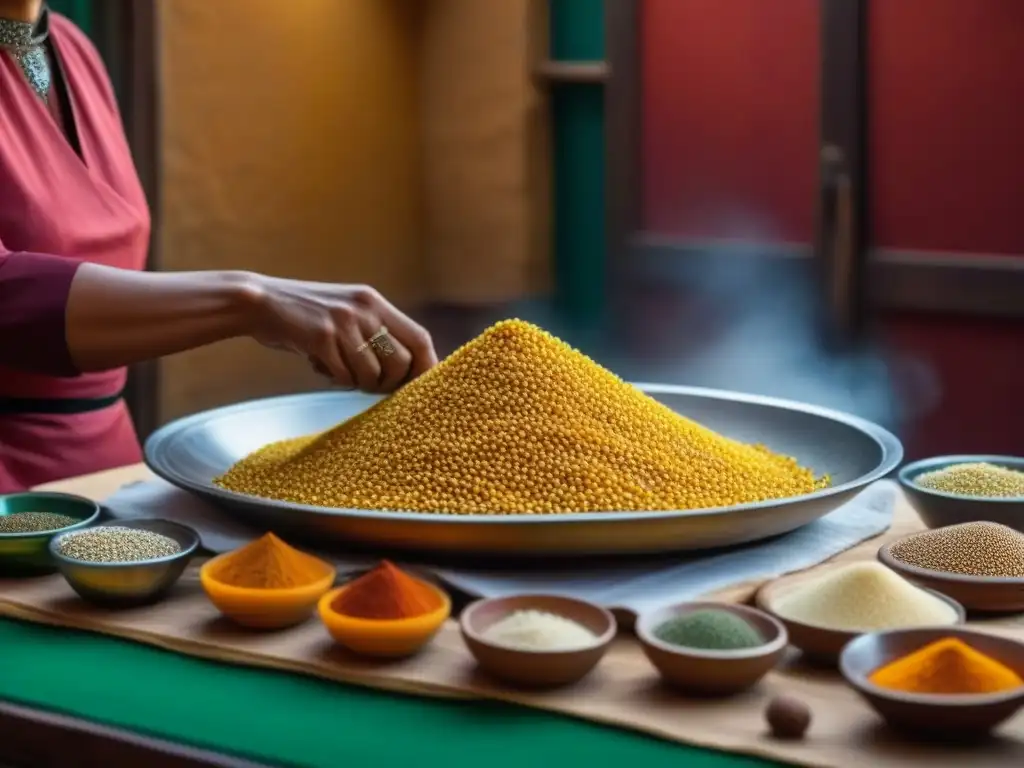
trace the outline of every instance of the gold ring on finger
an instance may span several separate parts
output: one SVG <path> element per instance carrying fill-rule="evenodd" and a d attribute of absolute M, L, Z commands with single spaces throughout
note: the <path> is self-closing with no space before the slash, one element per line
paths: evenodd
<path fill-rule="evenodd" d="M 368 340 L 359 345 L 356 349 L 356 353 L 360 353 L 374 346 L 379 339 L 388 335 L 388 331 L 386 326 L 381 326 L 381 328 Z"/>
<path fill-rule="evenodd" d="M 396 349 L 386 327 L 382 327 L 369 341 L 369 344 L 375 353 L 381 357 L 387 357 L 393 355 Z"/>

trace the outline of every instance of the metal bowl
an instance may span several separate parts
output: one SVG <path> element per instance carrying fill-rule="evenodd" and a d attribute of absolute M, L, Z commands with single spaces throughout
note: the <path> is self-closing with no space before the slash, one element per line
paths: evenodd
<path fill-rule="evenodd" d="M 366 410 L 381 398 L 350 392 L 315 393 L 259 400 L 196 414 L 163 427 L 146 441 L 146 463 L 161 478 L 222 506 L 237 519 L 263 531 L 273 530 L 293 539 L 380 548 L 448 554 L 502 556 L 575 556 L 698 550 L 746 543 L 786 533 L 824 516 L 897 467 L 904 454 L 899 440 L 887 430 L 857 417 L 823 408 L 765 397 L 697 388 L 661 385 L 635 385 L 670 408 L 726 436 L 748 443 L 760 443 L 834 479 L 830 488 L 794 498 L 700 510 L 523 515 L 453 515 L 324 508 L 279 502 L 230 492 L 216 486 L 212 481 L 249 453 L 273 441 L 323 431 Z"/>
<path fill-rule="evenodd" d="M 0 516 L 29 512 L 44 512 L 65 515 L 79 521 L 72 525 L 51 531 L 20 533 L 0 533 L 0 572 L 4 575 L 36 575 L 55 571 L 57 566 L 47 550 L 51 539 L 57 534 L 88 527 L 98 519 L 101 509 L 97 502 L 81 497 L 60 493 L 27 492 L 0 496 Z"/>
<path fill-rule="evenodd" d="M 165 520 L 133 520 L 111 523 L 116 526 L 151 531 L 171 538 L 181 546 L 181 551 L 172 555 L 145 561 L 105 563 L 83 561 L 65 556 L 59 552 L 60 541 L 67 533 L 56 536 L 49 542 L 49 551 L 62 575 L 77 594 L 88 602 L 105 607 L 122 608 L 151 604 L 161 599 L 179 579 L 199 545 L 199 535 L 189 527 Z"/>
<path fill-rule="evenodd" d="M 1013 470 L 1024 471 L 1024 458 L 993 455 L 954 455 L 936 457 L 909 463 L 900 470 L 898 478 L 914 508 L 928 527 L 935 528 L 968 522 L 983 521 L 999 523 L 1024 533 L 1024 497 L 981 497 L 957 495 L 920 486 L 914 480 L 923 473 L 942 470 L 963 463 L 987 463 Z"/>

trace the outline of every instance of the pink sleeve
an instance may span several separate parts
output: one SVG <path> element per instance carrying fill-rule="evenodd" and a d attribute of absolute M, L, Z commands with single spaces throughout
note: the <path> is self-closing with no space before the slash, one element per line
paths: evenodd
<path fill-rule="evenodd" d="M 6 251 L 0 245 L 0 366 L 31 372 L 64 377 L 74 376 L 79 373 L 71 358 L 66 339 L 66 307 L 72 281 L 81 262 L 71 258 L 31 253 Z"/>

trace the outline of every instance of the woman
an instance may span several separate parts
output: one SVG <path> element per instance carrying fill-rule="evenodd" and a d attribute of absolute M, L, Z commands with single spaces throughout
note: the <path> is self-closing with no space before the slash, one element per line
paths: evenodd
<path fill-rule="evenodd" d="M 390 391 L 437 363 L 428 333 L 368 287 L 287 280 L 240 272 L 142 273 L 150 234 L 149 214 L 121 124 L 111 85 L 95 48 L 67 19 L 47 12 L 41 0 L 0 0 L 0 493 L 139 461 L 142 453 L 121 393 L 126 379 L 125 366 L 235 337 L 249 336 L 269 346 L 298 352 L 342 386 L 377 392 Z"/>

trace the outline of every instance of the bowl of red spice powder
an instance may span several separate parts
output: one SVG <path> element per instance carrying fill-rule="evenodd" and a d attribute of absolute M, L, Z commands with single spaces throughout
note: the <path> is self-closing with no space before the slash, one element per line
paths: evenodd
<path fill-rule="evenodd" d="M 430 642 L 451 614 L 451 599 L 440 587 L 406 573 L 388 561 L 382 561 L 377 567 L 324 595 L 319 601 L 318 610 L 322 622 L 335 642 L 351 651 L 364 656 L 391 658 L 413 655 Z"/>

